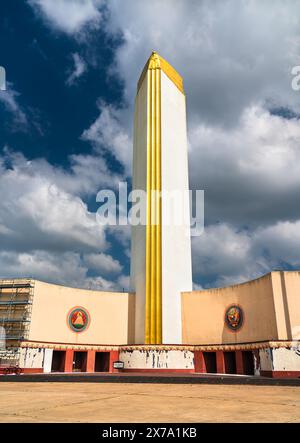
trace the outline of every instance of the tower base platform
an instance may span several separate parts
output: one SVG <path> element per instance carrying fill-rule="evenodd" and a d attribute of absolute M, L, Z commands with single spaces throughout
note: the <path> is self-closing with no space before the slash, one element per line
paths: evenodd
<path fill-rule="evenodd" d="M 79 383 L 142 383 L 165 384 L 187 384 L 242 385 L 275 386 L 300 386 L 300 378 L 272 378 L 260 376 L 246 376 L 215 374 L 183 374 L 167 372 L 163 373 L 140 373 L 132 372 L 130 373 L 121 373 L 117 374 L 105 373 L 95 373 L 91 374 L 85 373 L 78 374 L 70 373 L 35 374 L 13 375 L 4 375 L 0 377 L 0 382 L 35 382 L 39 383 L 44 382 Z"/>
<path fill-rule="evenodd" d="M 268 341 L 262 342 L 219 345 L 126 345 L 122 346 L 96 345 L 83 345 L 26 341 L 22 343 L 21 347 L 16 354 L 19 355 L 19 361 L 0 363 L 0 375 L 10 377 L 12 373 L 23 374 L 47 374 L 51 377 L 58 377 L 62 374 L 71 374 L 71 376 L 80 376 L 90 374 L 119 375 L 123 377 L 127 375 L 154 376 L 176 375 L 180 376 L 219 375 L 251 376 L 275 378 L 300 378 L 300 346 L 298 341 Z"/>

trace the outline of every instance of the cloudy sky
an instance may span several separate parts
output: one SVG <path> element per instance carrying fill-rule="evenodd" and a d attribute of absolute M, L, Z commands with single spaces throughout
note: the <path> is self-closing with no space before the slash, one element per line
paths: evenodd
<path fill-rule="evenodd" d="M 102 188 L 114 188 L 120 180 L 131 180 L 133 104 L 137 79 L 151 51 L 155 49 L 183 75 L 187 98 L 190 178 L 190 188 L 205 190 L 205 230 L 202 236 L 193 238 L 193 279 L 196 288 L 226 285 L 257 277 L 273 269 L 295 269 L 300 267 L 300 93 L 291 87 L 293 66 L 300 65 L 300 2 L 284 0 L 214 0 L 109 0 L 11 0 L 1 5 L 0 28 L 0 65 L 7 69 L 7 92 L 0 91 L 0 278 L 26 276 L 73 286 L 114 290 L 128 287 L 130 248 L 130 230 L 117 228 L 104 229 L 95 222 L 96 194 Z"/>

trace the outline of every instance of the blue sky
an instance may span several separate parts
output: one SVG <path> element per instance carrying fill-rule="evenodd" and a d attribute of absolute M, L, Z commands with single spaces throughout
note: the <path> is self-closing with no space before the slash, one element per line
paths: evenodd
<path fill-rule="evenodd" d="M 79 138 L 85 129 L 88 128 L 98 115 L 96 100 L 100 98 L 111 103 L 119 103 L 122 99 L 122 80 L 116 76 L 109 82 L 105 71 L 112 63 L 115 47 L 119 42 L 107 38 L 100 28 L 94 38 L 87 44 L 78 41 L 62 34 L 57 34 L 49 29 L 34 13 L 27 1 L 12 1 L 4 4 L 1 8 L 1 63 L 6 68 L 8 80 L 20 94 L 18 102 L 30 121 L 28 131 L 11 131 L 11 121 L 1 125 L 1 139 L 29 157 L 44 157 L 51 163 L 67 166 L 69 154 L 89 153 L 90 146 Z M 78 81 L 74 78 L 67 82 L 75 68 L 74 55 L 78 57 L 79 62 L 88 56 L 89 50 L 94 60 Z M 2 123 L 9 118 L 2 109 L 1 117 Z"/>
<path fill-rule="evenodd" d="M 299 7 L 296 2 L 263 1 L 226 2 L 169 0 L 146 2 L 135 0 L 11 0 L 1 5 L 0 30 L 0 65 L 7 69 L 7 91 L 0 93 L 0 277 L 30 276 L 51 282 L 110 290 L 129 288 L 130 229 L 125 228 L 103 229 L 95 221 L 97 191 L 104 187 L 115 187 L 120 180 L 127 180 L 130 186 L 131 168 L 133 104 L 137 79 L 151 51 L 156 49 L 183 75 L 187 97 L 189 141 L 190 187 L 205 190 L 205 232 L 201 237 L 193 238 L 193 277 L 196 288 L 225 285 L 257 277 L 273 269 L 297 269 L 300 265 L 300 185 L 300 128 L 299 123 L 300 93 L 291 88 L 291 68 L 300 64 Z"/>

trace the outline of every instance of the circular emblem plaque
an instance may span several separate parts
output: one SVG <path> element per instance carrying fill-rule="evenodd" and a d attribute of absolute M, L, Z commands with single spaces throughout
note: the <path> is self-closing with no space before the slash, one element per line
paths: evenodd
<path fill-rule="evenodd" d="M 244 317 L 243 311 L 239 306 L 235 305 L 231 305 L 226 309 L 225 316 L 225 323 L 230 330 L 233 331 L 239 330 L 242 326 L 243 325 Z"/>
<path fill-rule="evenodd" d="M 81 307 L 74 307 L 69 311 L 67 319 L 68 324 L 71 330 L 77 333 L 82 332 L 88 328 L 90 321 L 90 316 L 87 310 Z"/>

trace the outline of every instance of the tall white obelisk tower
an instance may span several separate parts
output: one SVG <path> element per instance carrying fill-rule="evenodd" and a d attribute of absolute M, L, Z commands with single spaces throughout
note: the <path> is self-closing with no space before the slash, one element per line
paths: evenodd
<path fill-rule="evenodd" d="M 147 194 L 146 225 L 132 226 L 131 277 L 131 288 L 136 294 L 135 342 L 142 344 L 181 344 L 181 291 L 192 291 L 191 247 L 189 217 L 189 204 L 185 205 L 186 216 L 184 224 L 169 218 L 170 212 L 164 196 L 169 191 L 188 192 L 188 159 L 186 117 L 186 103 L 182 78 L 161 56 L 153 52 L 146 64 L 138 83 L 135 105 L 134 128 L 133 181 L 133 189 L 145 190 Z"/>

